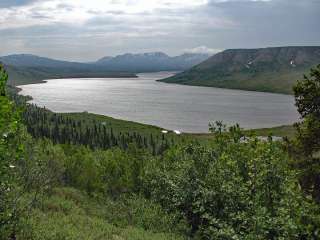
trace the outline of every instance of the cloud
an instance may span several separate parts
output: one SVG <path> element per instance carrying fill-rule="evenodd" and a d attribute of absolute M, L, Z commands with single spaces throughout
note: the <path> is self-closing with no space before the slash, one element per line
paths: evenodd
<path fill-rule="evenodd" d="M 195 53 L 204 54 L 208 54 L 212 55 L 222 51 L 221 49 L 217 49 L 209 48 L 205 46 L 200 46 L 193 48 L 189 49 L 185 49 L 184 52 L 189 53 Z"/>
<path fill-rule="evenodd" d="M 15 6 L 26 5 L 36 1 L 37 0 L 1 0 L 0 3 L 0 8 L 6 8 Z"/>
<path fill-rule="evenodd" d="M 223 3 L 238 2 L 269 2 L 273 0 L 211 0 L 208 2 L 215 3 Z"/>
<path fill-rule="evenodd" d="M 12 2 L 6 0 L 0 4 L 11 8 L 4 9 L 0 9 L 1 19 L 1 28 L 10 27 L 17 27 L 35 25 L 40 25 L 44 24 L 41 22 L 37 24 L 34 16 L 42 15 L 41 16 L 51 20 L 46 21 L 47 25 L 58 22 L 75 23 L 82 23 L 98 15 L 115 14 L 113 15 L 126 14 L 133 14 L 150 13 L 158 9 L 163 9 L 167 10 L 176 9 L 183 9 L 200 6 L 206 4 L 207 0 L 186 0 L 182 2 L 179 0 L 151 0 L 89 0 L 45 0 L 41 1 L 23 0 L 16 0 Z"/>
<path fill-rule="evenodd" d="M 0 30 L 1 40 L 5 43 L 0 50 L 0 55 L 21 52 L 33 53 L 51 57 L 78 60 L 93 60 L 104 55 L 113 55 L 126 52 L 163 51 L 171 55 L 179 54 L 186 50 L 196 52 L 216 52 L 216 49 L 239 48 L 248 48 L 287 45 L 319 45 L 320 34 L 318 30 L 320 6 L 320 0 L 302 0 L 298 1 L 288 0 L 183 0 L 42 0 L 38 1 L 24 0 L 0 0 Z"/>

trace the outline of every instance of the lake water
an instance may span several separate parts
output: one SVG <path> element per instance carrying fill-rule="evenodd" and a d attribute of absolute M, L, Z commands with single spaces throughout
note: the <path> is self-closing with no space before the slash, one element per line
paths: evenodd
<path fill-rule="evenodd" d="M 120 119 L 129 120 L 159 126 L 167 129 L 185 132 L 208 132 L 208 123 L 213 121 L 220 120 L 227 124 L 239 123 L 242 128 L 254 128 L 271 127 L 293 123 L 298 120 L 298 114 L 294 105 L 294 100 L 292 96 L 287 95 L 225 89 L 189 86 L 161 83 L 155 80 L 167 77 L 174 73 L 147 73 L 139 74 L 139 78 L 80 79 L 67 79 L 49 80 L 45 83 L 19 86 L 22 90 L 20 94 L 33 96 L 32 102 L 56 112 L 80 112 L 87 111 L 93 113 L 105 115 Z"/>

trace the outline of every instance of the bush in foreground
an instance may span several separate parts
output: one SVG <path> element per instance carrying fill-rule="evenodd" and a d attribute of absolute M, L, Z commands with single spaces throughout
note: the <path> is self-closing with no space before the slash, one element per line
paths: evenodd
<path fill-rule="evenodd" d="M 155 161 L 147 170 L 147 178 L 146 183 L 151 195 L 160 202 L 165 209 L 176 214 L 187 221 L 190 228 L 190 235 L 200 239 L 317 239 L 319 235 L 320 218 L 319 209 L 311 200 L 306 198 L 301 194 L 299 182 L 296 177 L 296 173 L 289 168 L 287 155 L 284 151 L 282 144 L 271 140 L 266 142 L 253 138 L 243 140 L 241 132 L 238 127 L 234 127 L 227 134 L 223 125 L 219 124 L 213 128 L 215 136 L 214 144 L 210 147 L 206 147 L 199 145 L 191 145 L 170 150 L 166 154 L 161 161 Z"/>

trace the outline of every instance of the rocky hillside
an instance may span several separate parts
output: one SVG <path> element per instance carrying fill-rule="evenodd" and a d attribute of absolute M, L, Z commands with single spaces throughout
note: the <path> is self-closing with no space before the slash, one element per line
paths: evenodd
<path fill-rule="evenodd" d="M 226 50 L 213 56 L 207 60 L 192 68 L 175 76 L 160 81 L 171 83 L 177 83 L 191 85 L 207 86 L 248 90 L 287 93 L 291 93 L 293 86 L 297 79 L 301 79 L 304 73 L 308 72 L 310 68 L 320 63 L 320 47 L 278 47 L 274 48 L 250 49 L 234 49 Z"/>

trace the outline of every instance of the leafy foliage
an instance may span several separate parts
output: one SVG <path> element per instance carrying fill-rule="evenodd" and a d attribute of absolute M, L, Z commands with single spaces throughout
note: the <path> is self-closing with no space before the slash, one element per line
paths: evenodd
<path fill-rule="evenodd" d="M 170 150 L 161 162 L 155 162 L 147 171 L 147 183 L 153 197 L 159 201 L 168 211 L 175 212 L 188 222 L 191 236 L 201 239 L 297 239 L 305 237 L 309 239 L 319 237 L 319 218 L 309 217 L 313 214 L 310 210 L 313 203 L 305 200 L 301 194 L 295 177 L 295 173 L 288 168 L 288 159 L 280 144 L 276 142 L 262 142 L 254 138 L 241 142 L 241 134 L 238 127 L 233 127 L 228 134 L 222 124 L 218 122 L 217 126 L 212 127 L 216 135 L 215 141 L 212 147 L 208 148 L 198 145 L 191 145 Z M 307 231 L 301 223 L 301 219 L 309 219 L 312 227 Z"/>
<path fill-rule="evenodd" d="M 310 76 L 304 76 L 304 80 L 300 81 L 294 86 L 294 90 L 296 103 L 298 110 L 302 117 L 313 116 L 319 119 L 320 117 L 320 65 L 318 65 L 317 68 L 311 69 L 310 74 Z"/>
<path fill-rule="evenodd" d="M 15 171 L 15 161 L 18 148 L 14 146 L 13 138 L 18 129 L 17 116 L 13 111 L 14 107 L 12 103 L 7 99 L 6 94 L 5 87 L 8 77 L 5 71 L 0 64 L 0 234 L 3 236 L 9 236 L 15 227 L 17 223 L 16 209 L 14 208 L 13 203 L 15 194 L 14 194 L 13 190 L 16 186 L 17 182 Z"/>
<path fill-rule="evenodd" d="M 318 67 L 310 71 L 310 76 L 304 76 L 304 79 L 298 82 L 294 88 L 296 104 L 297 108 L 303 119 L 303 122 L 296 124 L 297 133 L 294 141 L 291 141 L 289 145 L 289 149 L 292 156 L 295 159 L 294 164 L 301 172 L 300 179 L 305 190 L 313 195 L 315 199 L 320 202 L 320 64 Z"/>
<path fill-rule="evenodd" d="M 40 194 L 53 186 L 53 180 L 51 172 L 50 157 L 56 157 L 53 154 L 49 157 L 42 158 L 43 155 L 38 154 L 38 149 L 34 147 L 34 142 L 27 133 L 20 121 L 20 111 L 14 103 L 9 100 L 5 87 L 6 86 L 7 74 L 0 65 L 0 235 L 2 239 L 15 239 L 18 233 L 24 230 L 25 225 L 24 221 L 27 217 L 30 209 L 37 199 Z M 46 151 L 48 148 L 40 149 L 47 154 L 51 153 Z"/>

